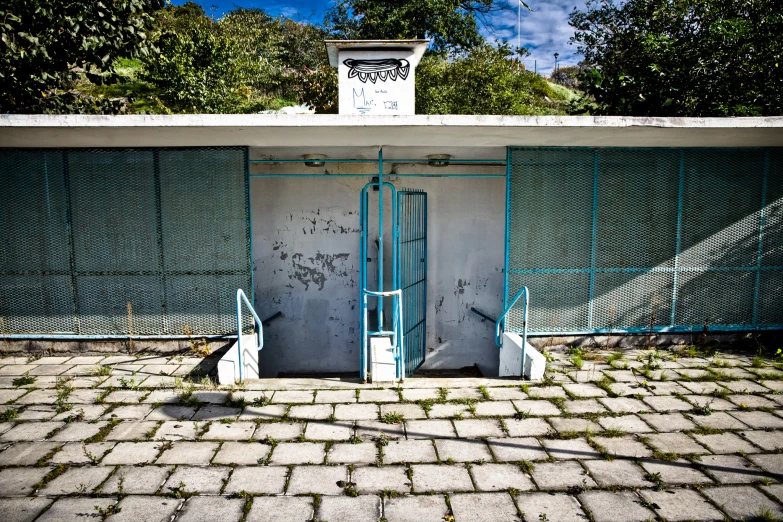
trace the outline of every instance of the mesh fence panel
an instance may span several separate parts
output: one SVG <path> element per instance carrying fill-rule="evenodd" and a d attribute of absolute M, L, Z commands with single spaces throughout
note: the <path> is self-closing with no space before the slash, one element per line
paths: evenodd
<path fill-rule="evenodd" d="M 0 177 L 5 188 L 0 223 L 5 232 L 0 241 L 0 333 L 128 334 L 147 335 L 221 334 L 235 332 L 234 296 L 237 288 L 251 291 L 249 212 L 249 195 L 246 148 L 205 148 L 161 149 L 130 149 L 0 150 Z"/>
<path fill-rule="evenodd" d="M 783 327 L 783 305 L 775 297 L 783 288 L 783 155 L 782 149 L 580 149 L 514 148 L 510 149 L 509 177 L 507 301 L 525 284 L 531 291 L 529 332 L 589 333 L 609 330 L 636 331 L 695 330 L 707 325 L 712 329 L 742 329 Z M 509 313 L 508 329 L 522 330 L 521 306 Z"/>

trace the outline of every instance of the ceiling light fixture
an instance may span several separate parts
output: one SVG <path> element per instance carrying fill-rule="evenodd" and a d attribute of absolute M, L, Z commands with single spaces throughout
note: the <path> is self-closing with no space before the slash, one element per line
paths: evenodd
<path fill-rule="evenodd" d="M 449 161 L 451 157 L 449 154 L 433 154 L 427 156 L 428 165 L 432 167 L 445 167 L 449 166 Z"/>
<path fill-rule="evenodd" d="M 321 154 L 307 154 L 303 156 L 305 166 L 310 167 L 321 167 L 325 166 L 326 162 L 324 161 L 328 156 Z"/>

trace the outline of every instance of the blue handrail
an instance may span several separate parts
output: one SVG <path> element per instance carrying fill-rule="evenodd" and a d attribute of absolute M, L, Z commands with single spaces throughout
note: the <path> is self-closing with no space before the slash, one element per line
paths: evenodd
<path fill-rule="evenodd" d="M 529 301 L 529 291 L 527 287 L 523 286 L 507 306 L 496 322 L 496 334 L 495 341 L 497 346 L 501 347 L 501 331 L 503 328 L 506 316 L 514 306 L 521 296 L 524 294 L 523 321 L 522 333 L 521 376 L 524 379 L 524 372 L 527 338 L 528 313 Z"/>
<path fill-rule="evenodd" d="M 241 306 L 243 302 L 250 311 L 254 319 L 256 329 L 257 329 L 259 341 L 258 350 L 262 349 L 264 344 L 262 323 L 255 311 L 252 305 L 246 296 L 242 289 L 238 289 L 236 296 L 237 328 L 238 366 L 239 364 L 239 379 L 241 383 L 243 379 L 242 348 L 242 321 Z"/>

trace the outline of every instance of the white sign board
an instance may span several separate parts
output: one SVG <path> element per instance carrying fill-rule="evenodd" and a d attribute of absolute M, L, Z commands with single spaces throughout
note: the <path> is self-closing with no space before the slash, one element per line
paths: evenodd
<path fill-rule="evenodd" d="M 339 114 L 401 115 L 415 115 L 415 89 L 414 70 L 419 61 L 413 50 L 403 49 L 377 50 L 345 49 L 339 51 L 338 58 L 339 94 Z"/>

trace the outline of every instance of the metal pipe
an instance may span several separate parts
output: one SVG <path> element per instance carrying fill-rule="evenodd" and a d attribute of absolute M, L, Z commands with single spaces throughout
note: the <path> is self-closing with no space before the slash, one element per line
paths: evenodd
<path fill-rule="evenodd" d="M 239 376 L 239 381 L 243 382 L 242 345 L 242 321 L 241 306 L 243 302 L 246 305 L 250 311 L 257 326 L 259 342 L 258 347 L 259 352 L 263 347 L 264 342 L 263 335 L 263 329 L 261 321 L 255 311 L 242 289 L 238 289 L 236 295 L 237 327 L 237 340 L 238 354 Z"/>
<path fill-rule="evenodd" d="M 6 334 L 0 335 L 0 339 L 7 340 L 72 340 L 76 341 L 103 340 L 180 340 L 192 339 L 194 336 L 182 335 L 139 335 L 117 334 L 91 334 L 51 333 L 49 334 Z M 197 338 L 212 339 L 221 339 L 230 340 L 235 338 L 236 336 L 232 334 L 212 334 L 210 335 L 198 335 Z"/>
<path fill-rule="evenodd" d="M 483 318 L 485 320 L 487 320 L 495 324 L 497 323 L 496 319 L 493 318 L 487 315 L 473 307 L 471 307 L 470 310 L 472 312 Z"/>
<path fill-rule="evenodd" d="M 504 277 L 503 304 L 505 305 L 508 301 L 509 270 L 510 232 L 510 205 L 511 173 L 511 148 L 507 146 L 506 180 L 506 197 L 505 220 L 504 251 Z"/>
<path fill-rule="evenodd" d="M 383 202 L 384 198 L 383 193 L 383 154 L 382 147 L 378 148 L 378 176 L 379 198 L 378 208 L 379 238 L 377 271 L 378 291 L 384 292 L 383 277 L 383 252 L 384 248 L 383 239 Z M 383 329 L 383 299 L 379 297 L 376 308 L 379 328 Z"/>
<path fill-rule="evenodd" d="M 539 331 L 531 332 L 527 335 L 534 337 L 567 336 L 577 336 L 603 334 L 647 334 L 651 332 L 656 333 L 688 333 L 701 332 L 704 327 L 703 323 L 698 325 L 672 326 L 622 328 L 597 328 L 590 330 Z M 752 325 L 747 324 L 717 325 L 710 325 L 709 333 L 731 332 L 740 331 L 744 332 L 780 330 L 783 329 L 783 324 L 756 325 Z M 510 330 L 512 333 L 516 330 Z"/>
<path fill-rule="evenodd" d="M 677 294 L 679 266 L 679 259 L 681 247 L 682 229 L 682 217 L 684 194 L 684 151 L 680 150 L 680 159 L 678 179 L 678 200 L 676 224 L 675 254 L 673 263 L 674 267 L 672 290 L 672 303 L 670 315 L 670 325 L 674 325 L 676 321 Z"/>
<path fill-rule="evenodd" d="M 376 163 L 377 159 L 332 159 L 320 158 L 316 161 L 327 163 Z M 250 163 L 270 164 L 279 163 L 303 163 L 307 160 L 303 159 L 283 159 L 249 160 Z"/>
<path fill-rule="evenodd" d="M 277 312 L 271 316 L 267 317 L 262 323 L 264 326 L 268 326 L 270 322 L 280 317 L 282 317 L 282 311 Z"/>
<path fill-rule="evenodd" d="M 317 177 L 330 178 L 345 177 L 366 178 L 375 176 L 375 174 L 336 174 L 314 173 L 288 173 L 284 174 L 251 174 L 249 178 L 296 178 Z"/>
<path fill-rule="evenodd" d="M 593 156 L 593 188 L 592 201 L 591 248 L 589 290 L 589 294 L 587 324 L 588 327 L 592 327 L 594 307 L 595 281 L 597 252 L 597 223 L 598 201 L 599 162 L 598 155 L 598 151 L 594 151 Z"/>
<path fill-rule="evenodd" d="M 529 292 L 527 287 L 523 285 L 512 300 L 504 309 L 502 313 L 496 322 L 496 334 L 495 338 L 496 344 L 499 348 L 501 345 L 501 331 L 504 327 L 504 322 L 507 315 L 522 295 L 525 294 L 524 307 L 524 312 L 523 333 L 526 337 L 527 323 L 527 309 L 529 302 Z"/>
<path fill-rule="evenodd" d="M 753 314 L 752 321 L 754 325 L 758 323 L 758 305 L 760 289 L 763 257 L 764 231 L 766 223 L 766 205 L 768 185 L 769 155 L 769 151 L 767 150 L 764 157 L 764 166 L 762 186 L 761 206 L 759 219 L 758 242 L 757 252 L 756 273 L 754 284 Z"/>

